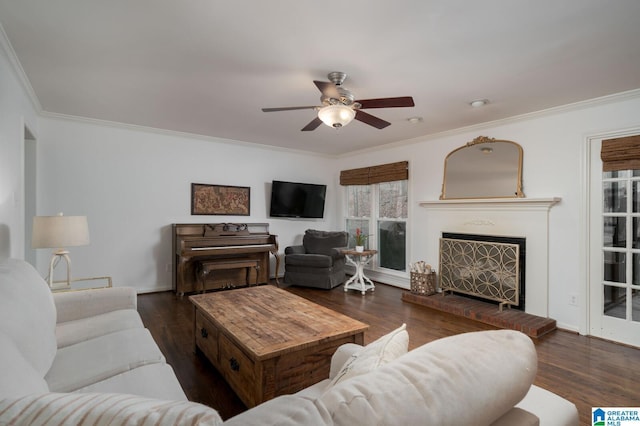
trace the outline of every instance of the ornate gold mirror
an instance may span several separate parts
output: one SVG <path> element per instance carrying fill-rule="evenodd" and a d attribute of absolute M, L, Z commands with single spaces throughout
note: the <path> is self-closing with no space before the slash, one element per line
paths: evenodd
<path fill-rule="evenodd" d="M 522 167 L 523 151 L 520 145 L 512 141 L 500 140 L 481 136 L 448 154 L 445 159 L 443 184 L 440 199 L 498 198 L 521 198 L 525 196 L 522 190 Z"/>

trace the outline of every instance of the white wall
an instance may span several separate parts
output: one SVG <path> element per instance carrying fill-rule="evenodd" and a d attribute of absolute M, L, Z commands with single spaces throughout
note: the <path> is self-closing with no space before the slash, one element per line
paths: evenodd
<path fill-rule="evenodd" d="M 5 39 L 0 33 L 0 258 L 11 257 L 23 258 L 25 245 L 24 202 L 24 133 L 25 125 L 35 135 L 37 135 L 37 113 L 19 79 L 14 67 L 11 62 L 10 48 L 7 44 Z"/>
<path fill-rule="evenodd" d="M 300 242 L 306 228 L 333 229 L 340 225 L 336 203 L 338 178 L 333 159 L 265 148 L 229 141 L 203 140 L 155 132 L 56 118 L 42 118 L 39 145 L 39 192 L 38 215 L 52 215 L 62 211 L 66 215 L 88 215 L 91 244 L 85 247 L 70 248 L 74 277 L 111 276 L 117 286 L 130 285 L 142 292 L 171 289 L 171 274 L 167 268 L 171 263 L 171 223 L 269 222 L 271 234 L 278 235 L 281 253 L 287 245 Z M 328 184 L 325 218 L 321 220 L 272 219 L 268 217 L 270 184 L 273 179 Z M 191 182 L 251 187 L 251 216 L 191 216 L 190 211 Z M 38 259 L 42 273 L 46 267 L 46 254 Z"/>
<path fill-rule="evenodd" d="M 565 108 L 473 128 L 437 137 L 427 138 L 368 152 L 356 153 L 338 160 L 339 168 L 350 168 L 406 160 L 410 161 L 410 215 L 412 219 L 409 228 L 410 248 L 407 261 L 425 260 L 437 266 L 438 255 L 423 238 L 427 233 L 428 222 L 426 210 L 418 205 L 419 201 L 437 200 L 440 194 L 443 174 L 444 159 L 448 153 L 481 135 L 518 142 L 523 148 L 523 188 L 526 196 L 532 198 L 561 197 L 562 201 L 550 209 L 549 252 L 549 317 L 556 319 L 561 328 L 585 331 L 584 307 L 587 301 L 586 286 L 583 274 L 584 262 L 581 240 L 583 209 L 583 165 L 584 147 L 589 135 L 640 126 L 640 92 L 629 96 L 622 96 L 615 102 L 594 102 L 578 108 Z M 579 306 L 568 305 L 570 294 L 578 294 Z"/>

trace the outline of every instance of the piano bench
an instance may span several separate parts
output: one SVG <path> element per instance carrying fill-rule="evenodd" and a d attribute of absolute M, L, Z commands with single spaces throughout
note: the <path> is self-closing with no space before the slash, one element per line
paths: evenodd
<path fill-rule="evenodd" d="M 206 260 L 198 262 L 198 273 L 201 285 L 201 292 L 204 293 L 206 289 L 206 282 L 208 277 L 213 275 L 213 271 L 219 270 L 242 269 L 246 269 L 246 285 L 250 285 L 249 281 L 251 268 L 252 268 L 256 271 L 255 278 L 255 284 L 257 285 L 258 278 L 259 262 L 258 260 L 244 259 L 234 260 L 236 259 L 220 259 L 216 260 Z"/>

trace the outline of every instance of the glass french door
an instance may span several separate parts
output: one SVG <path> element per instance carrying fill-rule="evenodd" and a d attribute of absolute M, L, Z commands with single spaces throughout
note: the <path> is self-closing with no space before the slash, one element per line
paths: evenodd
<path fill-rule="evenodd" d="M 590 210 L 590 311 L 589 315 L 590 331 L 592 335 L 640 347 L 640 170 L 627 170 L 603 172 L 599 156 L 601 143 L 594 143 L 591 155 Z"/>

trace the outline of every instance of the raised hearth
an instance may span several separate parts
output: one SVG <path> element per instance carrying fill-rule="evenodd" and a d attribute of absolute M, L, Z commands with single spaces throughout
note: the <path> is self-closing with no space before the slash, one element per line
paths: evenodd
<path fill-rule="evenodd" d="M 501 312 L 496 304 L 490 303 L 452 294 L 443 295 L 439 294 L 428 296 L 406 292 L 401 295 L 403 301 L 464 317 L 498 327 L 520 331 L 534 338 L 540 337 L 556 329 L 556 321 L 550 318 L 546 318 L 526 313 L 522 311 L 513 309 L 505 309 Z"/>

